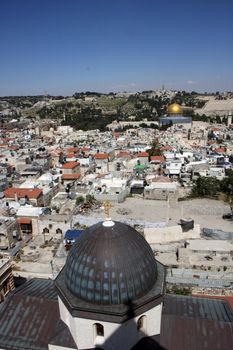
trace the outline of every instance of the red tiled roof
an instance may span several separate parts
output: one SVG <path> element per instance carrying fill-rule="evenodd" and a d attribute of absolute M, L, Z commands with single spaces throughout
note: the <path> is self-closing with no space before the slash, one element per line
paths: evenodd
<path fill-rule="evenodd" d="M 72 162 L 68 162 L 62 165 L 62 169 L 72 169 L 76 167 L 80 164 L 79 162 L 71 161 Z"/>
<path fill-rule="evenodd" d="M 65 158 L 77 158 L 74 153 L 70 153 L 66 155 L 68 156 Z"/>
<path fill-rule="evenodd" d="M 109 155 L 105 153 L 97 153 L 96 155 L 95 153 L 95 158 L 98 159 L 108 159 L 109 157 Z"/>
<path fill-rule="evenodd" d="M 139 152 L 137 155 L 137 157 L 147 157 L 150 155 L 146 152 Z"/>
<path fill-rule="evenodd" d="M 151 158 L 151 161 L 157 161 L 163 163 L 161 162 L 165 162 L 165 157 L 163 156 L 151 156 L 150 160 Z"/>
<path fill-rule="evenodd" d="M 81 150 L 81 152 L 86 152 L 90 151 L 90 147 L 83 147 L 79 150 Z"/>
<path fill-rule="evenodd" d="M 78 149 L 77 147 L 71 147 L 67 148 L 66 152 L 67 150 L 67 153 L 75 153 L 79 150 Z"/>
<path fill-rule="evenodd" d="M 31 224 L 31 219 L 23 217 L 19 218 L 17 220 L 19 224 Z"/>
<path fill-rule="evenodd" d="M 214 149 L 215 152 L 220 153 L 224 153 L 225 151 L 225 149 L 221 147 L 219 148 Z"/>
<path fill-rule="evenodd" d="M 125 151 L 123 151 L 119 153 L 117 157 L 120 158 L 128 158 L 130 155 L 130 153 Z"/>
<path fill-rule="evenodd" d="M 19 199 L 21 198 L 25 198 L 26 195 L 29 199 L 35 199 L 37 198 L 43 193 L 41 189 L 36 188 L 32 189 L 14 188 L 13 187 L 5 190 L 4 193 L 6 198 L 15 198 L 15 195 L 17 195 Z"/>
<path fill-rule="evenodd" d="M 79 179 L 81 175 L 76 173 L 72 174 L 63 174 L 62 176 L 62 180 L 72 180 Z"/>

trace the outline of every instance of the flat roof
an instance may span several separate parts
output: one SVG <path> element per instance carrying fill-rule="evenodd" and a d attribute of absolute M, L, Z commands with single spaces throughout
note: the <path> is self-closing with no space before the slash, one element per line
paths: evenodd
<path fill-rule="evenodd" d="M 197 250 L 206 251 L 222 251 L 224 252 L 233 251 L 233 244 L 228 241 L 220 240 L 199 239 L 194 239 L 196 240 L 187 240 L 187 248 L 191 250 L 194 250 L 199 251 Z"/>
<path fill-rule="evenodd" d="M 43 213 L 44 208 L 40 207 L 35 207 L 21 206 L 23 207 L 19 207 L 19 208 L 16 215 L 18 216 L 16 217 L 37 217 Z"/>

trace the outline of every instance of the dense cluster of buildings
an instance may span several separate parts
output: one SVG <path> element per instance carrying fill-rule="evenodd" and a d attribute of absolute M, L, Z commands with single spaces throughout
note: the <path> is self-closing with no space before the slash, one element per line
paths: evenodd
<path fill-rule="evenodd" d="M 223 179 L 232 167 L 233 156 L 233 129 L 224 125 L 214 125 L 201 122 L 183 123 L 174 124 L 165 131 L 161 131 L 148 128 L 127 129 L 124 133 L 111 131 L 101 133 L 97 130 L 84 131 L 75 131 L 71 128 L 66 126 L 52 127 L 50 122 L 44 121 L 40 123 L 30 124 L 23 122 L 3 123 L 1 130 L 0 146 L 1 150 L 0 167 L 0 175 L 1 217 L 7 227 L 1 235 L 0 247 L 5 250 L 13 248 L 24 235 L 36 235 L 45 232 L 49 234 L 64 233 L 70 226 L 71 219 L 77 209 L 76 198 L 81 197 L 92 196 L 97 200 L 101 202 L 108 200 L 122 202 L 130 195 L 137 195 L 147 199 L 166 200 L 175 200 L 188 194 L 193 182 L 198 176 L 213 177 Z M 170 106 L 168 119 L 177 118 L 183 109 L 175 104 Z M 156 142 L 156 149 L 151 148 Z M 63 214 L 62 221 L 58 218 Z"/>
<path fill-rule="evenodd" d="M 233 248 L 229 241 L 209 239 L 208 244 L 197 225 L 193 225 L 187 230 L 182 225 L 170 228 L 167 221 L 163 225 L 144 228 L 142 233 L 146 240 L 145 253 L 157 257 L 156 267 L 146 261 L 143 280 L 136 282 L 142 272 L 132 265 L 125 281 L 120 284 L 120 267 L 113 261 L 109 271 L 107 251 L 100 254 L 100 244 L 93 243 L 97 232 L 106 245 L 104 232 L 116 230 L 116 235 L 125 230 L 125 240 L 131 235 L 129 226 L 108 220 L 96 228 L 90 228 L 90 240 L 85 241 L 89 254 L 101 256 L 101 266 L 98 271 L 92 270 L 86 255 L 82 252 L 72 260 L 65 249 L 63 241 L 74 242 L 72 232 L 78 217 L 93 209 L 100 210 L 103 202 L 122 203 L 132 196 L 146 200 L 175 201 L 189 194 L 195 179 L 200 176 L 222 179 L 227 176 L 233 165 L 233 129 L 229 126 L 195 122 L 182 116 L 180 106 L 172 105 L 166 123 L 173 121 L 167 130 L 129 127 L 125 132 L 91 130 L 87 131 L 75 131 L 69 126 L 55 126 L 49 119 L 34 123 L 10 122 L 1 125 L 0 155 L 0 302 L 14 289 L 11 260 L 14 275 L 29 277 L 56 277 L 56 293 L 50 281 L 30 281 L 27 288 L 13 294 L 24 308 L 23 297 L 33 298 L 37 288 L 40 292 L 34 302 L 54 308 L 54 328 L 50 330 L 47 341 L 50 349 L 83 349 L 101 347 L 108 338 L 106 349 L 114 349 L 118 346 L 128 349 L 138 343 L 145 333 L 149 336 L 161 336 L 161 344 L 175 350 L 171 345 L 176 330 L 175 321 L 180 322 L 185 310 L 178 317 L 170 305 L 186 302 L 168 297 L 162 317 L 162 305 L 164 289 L 164 265 L 168 266 L 167 279 L 168 284 L 188 287 L 193 284 L 200 287 L 226 288 L 231 293 L 233 284 L 232 257 Z M 225 305 L 224 321 L 214 315 L 211 327 L 221 327 L 219 321 L 224 322 L 225 342 L 229 345 L 228 326 L 233 321 Z M 12 341 L 11 348 L 31 348 L 27 341 L 20 347 L 17 336 Z M 7 330 L 3 338 L 1 333 L 0 347 L 8 350 L 6 339 L 11 335 Z M 135 273 L 131 288 L 127 290 L 127 298 L 123 285 Z M 173 318 L 170 339 L 165 336 L 171 314 Z M 84 264 L 86 268 L 78 278 L 73 280 L 75 273 Z M 15 300 L 11 297 L 9 303 L 16 314 Z M 8 318 L 4 315 L 1 327 L 7 327 Z M 197 302 L 190 299 L 187 307 L 194 308 Z M 123 337 L 126 328 L 131 333 L 127 340 Z M 30 271 L 32 264 L 37 264 L 37 273 Z M 145 275 L 147 262 L 151 270 L 150 275 Z M 218 283 L 218 272 L 223 274 L 222 283 Z M 209 313 L 203 300 L 199 305 Z M 44 349 L 45 344 L 39 344 L 39 340 L 36 349 Z M 213 307 L 222 308 L 220 300 L 218 305 L 213 301 Z M 101 281 L 96 281 L 98 273 L 103 275 Z M 51 291 L 47 302 L 45 290 Z M 187 347 L 188 338 L 185 340 L 182 349 Z M 195 318 L 189 325 L 195 328 Z M 210 337 L 209 348 L 215 341 Z M 114 338 L 119 329 L 121 336 Z M 126 345 L 120 344 L 119 339 L 123 339 Z M 115 245 L 111 249 L 124 249 Z M 68 259 L 64 269 L 60 272 L 65 263 L 68 254 Z M 59 303 L 54 301 L 58 293 Z M 58 327 L 61 332 L 55 337 Z M 89 336 L 82 336 L 88 330 Z M 44 320 L 46 313 L 39 318 Z M 115 274 L 119 275 L 114 283 Z M 127 251 L 123 258 L 127 260 Z M 111 278 L 105 277 L 111 272 Z M 93 279 L 88 279 L 95 272 Z M 78 236 L 83 237 L 80 230 Z M 130 306 L 131 301 L 136 303 Z"/>

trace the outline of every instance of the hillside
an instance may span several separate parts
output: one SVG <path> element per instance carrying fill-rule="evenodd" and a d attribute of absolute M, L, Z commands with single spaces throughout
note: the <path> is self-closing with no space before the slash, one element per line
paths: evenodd
<path fill-rule="evenodd" d="M 195 109 L 195 113 L 199 114 L 200 115 L 204 114 L 208 116 L 225 116 L 229 114 L 229 112 L 233 112 L 233 95 L 231 98 L 221 99 L 216 99 L 216 96 L 209 96 L 207 97 L 203 97 L 204 101 L 205 99 L 206 101 L 205 105 L 201 108 L 197 109 Z"/>
<path fill-rule="evenodd" d="M 168 105 L 175 102 L 191 108 L 186 108 L 185 112 L 192 116 L 194 120 L 201 120 L 207 116 L 226 115 L 233 109 L 233 95 L 226 96 L 218 94 L 206 95 L 199 95 L 194 92 L 190 93 L 183 91 L 157 90 L 155 91 L 145 91 L 140 93 L 130 94 L 125 93 L 117 94 L 113 93 L 105 94 L 93 92 L 80 93 L 76 93 L 72 96 L 65 97 L 61 96 L 13 96 L 0 98 L 0 115 L 2 120 L 20 119 L 19 118 L 34 120 L 52 120 L 61 125 L 69 125 L 77 129 L 87 130 L 94 127 L 104 131 L 106 126 L 115 120 L 120 121 L 126 121 L 130 118 L 136 121 L 158 121 L 160 116 L 166 115 Z"/>

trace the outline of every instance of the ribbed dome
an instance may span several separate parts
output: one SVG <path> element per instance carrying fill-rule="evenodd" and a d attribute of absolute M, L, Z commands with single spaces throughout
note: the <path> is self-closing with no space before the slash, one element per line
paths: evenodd
<path fill-rule="evenodd" d="M 157 268 L 153 253 L 149 245 L 146 241 L 138 232 L 128 225 L 118 222 L 108 227 L 101 222 L 90 227 L 77 239 L 68 256 L 65 268 L 65 284 L 72 294 L 82 299 L 93 303 L 104 304 L 122 304 L 130 300 L 134 300 L 142 296 L 148 292 L 156 282 L 157 274 Z"/>

